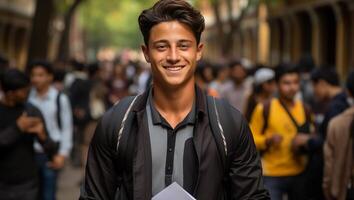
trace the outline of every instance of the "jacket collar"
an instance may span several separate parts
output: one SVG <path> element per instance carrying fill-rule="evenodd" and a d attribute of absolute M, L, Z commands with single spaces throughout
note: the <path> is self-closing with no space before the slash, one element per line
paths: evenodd
<path fill-rule="evenodd" d="M 196 85 L 195 87 L 196 95 L 196 109 L 198 116 L 201 115 L 205 115 L 207 114 L 206 101 L 206 97 L 204 92 Z M 151 86 L 151 87 L 139 96 L 136 101 L 132 108 L 132 111 L 138 112 L 143 110 L 146 108 L 146 104 L 149 96 L 149 93 L 153 86 Z"/>

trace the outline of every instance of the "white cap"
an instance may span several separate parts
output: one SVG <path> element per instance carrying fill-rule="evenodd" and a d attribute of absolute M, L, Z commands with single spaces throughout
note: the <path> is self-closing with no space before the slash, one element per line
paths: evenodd
<path fill-rule="evenodd" d="M 274 79 L 275 75 L 275 72 L 273 70 L 266 68 L 262 68 L 257 70 L 254 76 L 254 83 L 258 85 L 268 81 Z"/>

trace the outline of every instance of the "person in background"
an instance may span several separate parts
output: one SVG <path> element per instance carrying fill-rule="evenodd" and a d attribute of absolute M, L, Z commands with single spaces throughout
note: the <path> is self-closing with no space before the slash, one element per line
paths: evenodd
<path fill-rule="evenodd" d="M 57 68 L 54 70 L 54 74 L 53 85 L 58 91 L 63 92 L 64 92 L 65 88 L 64 79 L 65 79 L 66 71 L 62 69 L 58 68 Z"/>
<path fill-rule="evenodd" d="M 327 131 L 327 137 L 324 144 L 324 167 L 323 188 L 325 196 L 327 200 L 354 200 L 354 153 L 353 155 L 354 147 L 354 105 L 352 102 L 349 107 L 343 112 L 330 120 Z M 354 71 L 349 74 L 346 84 L 348 98 L 354 103 Z"/>
<path fill-rule="evenodd" d="M 304 54 L 300 59 L 297 65 L 297 69 L 299 70 L 300 76 L 300 97 L 305 103 L 313 108 L 315 103 L 314 100 L 314 93 L 313 88 L 311 82 L 311 73 L 315 68 L 316 67 L 313 59 L 311 55 L 309 54 Z"/>
<path fill-rule="evenodd" d="M 44 200 L 55 200 L 57 179 L 59 170 L 63 168 L 66 160 L 70 153 L 72 146 L 72 138 L 73 128 L 72 113 L 69 98 L 63 93 L 61 93 L 52 86 L 53 78 L 53 69 L 50 63 L 45 61 L 34 61 L 29 64 L 28 69 L 30 74 L 31 82 L 33 86 L 30 93 L 28 101 L 39 108 L 44 118 L 45 124 L 48 129 L 49 135 L 50 138 L 57 143 L 58 150 L 51 160 L 49 159 L 47 154 L 44 153 L 42 148 L 37 143 L 35 146 L 37 161 L 40 169 L 41 197 Z"/>
<path fill-rule="evenodd" d="M 215 78 L 209 85 L 209 87 L 217 92 L 217 94 L 220 94 L 222 90 L 222 88 L 229 76 L 229 69 L 227 66 L 220 64 L 214 64 L 213 75 Z"/>
<path fill-rule="evenodd" d="M 273 97 L 268 104 L 259 103 L 256 107 L 251 117 L 250 126 L 254 136 L 256 145 L 262 156 L 262 162 L 264 173 L 264 184 L 269 191 L 272 200 L 282 200 L 283 195 L 287 195 L 290 200 L 297 200 L 304 199 L 304 186 L 306 181 L 304 174 L 307 163 L 307 155 L 302 153 L 306 149 L 306 145 L 294 143 L 294 138 L 299 135 L 305 138 L 309 138 L 310 136 L 312 122 L 306 107 L 302 101 L 296 98 L 300 85 L 300 79 L 299 74 L 293 66 L 285 64 L 277 66 L 275 78 L 278 89 L 279 97 Z"/>
<path fill-rule="evenodd" d="M 35 154 L 33 146 L 35 139 L 37 139 L 49 157 L 52 157 L 56 150 L 56 146 L 52 140 L 47 136 L 47 132 L 42 115 L 38 109 L 31 104 L 26 102 L 30 87 L 29 79 L 24 73 L 16 69 L 8 69 L 4 71 L 4 77 L 1 81 L 2 88 L 4 92 L 4 97 L 0 102 L 0 199 L 5 200 L 37 200 L 39 187 L 38 178 L 38 171 L 35 159 Z"/>
<path fill-rule="evenodd" d="M 324 118 L 319 128 L 319 133 L 325 140 L 326 136 L 327 127 L 330 120 L 337 115 L 343 112 L 343 111 L 350 106 L 347 100 L 347 95 L 345 91 L 340 85 L 339 77 L 334 67 L 327 66 L 323 66 L 312 71 L 311 76 L 311 80 L 313 85 L 315 97 L 323 101 L 328 101 L 328 105 L 324 115 Z M 321 145 L 322 148 L 322 144 Z"/>
<path fill-rule="evenodd" d="M 72 110 L 73 114 L 73 120 L 74 126 L 73 141 L 74 145 L 71 154 L 71 158 L 73 166 L 78 167 L 82 166 L 81 160 L 81 156 L 82 152 L 80 147 L 83 141 L 85 128 L 91 118 L 90 114 L 89 99 L 91 87 L 91 82 L 88 78 L 88 75 L 86 66 L 84 63 L 74 60 L 72 64 L 74 68 L 74 72 L 72 73 L 73 77 L 72 81 L 70 85 L 67 89 L 68 97 L 69 97 Z"/>
<path fill-rule="evenodd" d="M 347 94 L 340 85 L 339 77 L 334 67 L 322 66 L 322 67 L 314 69 L 311 74 L 311 79 L 314 91 L 315 98 L 317 98 L 317 101 L 326 102 L 327 106 L 324 112 L 324 116 L 322 121 L 316 129 L 316 137 L 306 138 L 298 136 L 294 139 L 298 144 L 306 145 L 308 148 L 311 155 L 307 169 L 308 173 L 307 178 L 307 184 L 312 187 L 306 191 L 307 195 L 309 199 L 321 200 L 324 198 L 323 193 L 322 187 L 323 173 L 323 163 L 324 165 L 323 156 L 323 143 L 326 141 L 328 124 L 331 119 L 344 111 L 349 105 L 347 99 Z"/>
<path fill-rule="evenodd" d="M 230 71 L 230 80 L 226 83 L 224 85 L 221 92 L 220 96 L 224 98 L 229 101 L 231 105 L 232 105 L 243 113 L 244 113 L 245 104 L 247 98 L 251 92 L 251 88 L 247 85 L 245 81 L 247 77 L 247 71 L 240 61 L 233 61 L 229 63 Z"/>
<path fill-rule="evenodd" d="M 213 69 L 212 64 L 207 61 L 199 61 L 196 68 L 195 75 L 196 84 L 204 91 L 206 91 L 210 96 L 219 97 L 219 95 L 217 91 L 213 88 L 209 87 L 210 84 L 213 79 L 214 79 L 213 74 Z"/>
<path fill-rule="evenodd" d="M 255 72 L 254 77 L 253 89 L 247 100 L 245 111 L 244 113 L 247 120 L 249 121 L 251 120 L 251 116 L 257 104 L 261 103 L 265 104 L 268 100 L 269 102 L 275 93 L 276 89 L 275 77 L 275 73 L 272 69 L 266 68 L 260 68 Z"/>
<path fill-rule="evenodd" d="M 116 61 L 114 65 L 114 66 L 113 76 L 110 82 L 110 89 L 109 100 L 111 105 L 115 104 L 118 101 L 124 97 L 129 95 L 129 83 L 127 79 L 126 72 L 126 66 L 123 65 L 118 62 L 120 61 Z"/>

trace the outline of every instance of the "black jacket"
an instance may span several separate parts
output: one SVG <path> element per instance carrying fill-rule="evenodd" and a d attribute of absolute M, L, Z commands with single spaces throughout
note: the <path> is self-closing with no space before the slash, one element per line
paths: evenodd
<path fill-rule="evenodd" d="M 133 165 L 130 169 L 119 170 L 125 164 L 119 159 L 116 151 L 118 126 L 115 119 L 122 113 L 117 113 L 117 105 L 113 107 L 107 112 L 99 123 L 89 149 L 84 186 L 82 188 L 80 200 L 99 199 L 105 200 L 114 199 L 115 195 L 120 200 L 132 199 L 137 200 L 147 200 L 152 198 L 151 155 L 147 119 L 145 110 L 148 93 L 147 92 L 138 97 L 132 109 L 134 114 L 133 123 L 130 128 L 131 133 L 136 133 L 136 139 L 134 152 Z M 196 89 L 196 125 L 194 129 L 194 133 L 193 140 L 196 153 L 197 170 L 196 170 L 194 187 L 192 195 L 199 200 L 221 200 L 226 199 L 225 192 L 227 187 L 231 196 L 227 199 L 270 199 L 268 193 L 263 187 L 262 172 L 259 156 L 255 147 L 252 135 L 247 122 L 238 111 L 231 106 L 233 121 L 240 124 L 240 129 L 235 131 L 233 137 L 234 142 L 231 147 L 229 154 L 230 163 L 228 173 L 230 182 L 225 188 L 223 184 L 224 174 L 224 169 L 217 148 L 214 138 L 211 132 L 206 105 L 206 96 L 200 89 Z"/>
<path fill-rule="evenodd" d="M 25 111 L 28 116 L 40 117 L 43 123 L 45 123 L 43 117 L 39 110 L 28 102 L 26 105 L 18 105 L 14 107 L 10 107 L 0 104 L 0 186 L 0 190 L 4 189 L 1 186 L 6 185 L 10 185 L 14 186 L 37 180 L 38 175 L 36 162 L 34 157 L 35 155 L 33 145 L 36 138 L 41 144 L 48 156 L 52 156 L 56 151 L 56 145 L 48 136 L 45 141 L 41 141 L 36 135 L 22 132 L 16 124 L 16 121 Z"/>

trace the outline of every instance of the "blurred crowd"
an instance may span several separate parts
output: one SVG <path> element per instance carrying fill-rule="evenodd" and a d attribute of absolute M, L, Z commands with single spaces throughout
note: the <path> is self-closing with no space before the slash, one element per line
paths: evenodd
<path fill-rule="evenodd" d="M 275 66 L 252 65 L 244 59 L 221 63 L 216 63 L 204 60 L 198 63 L 195 74 L 196 84 L 210 95 L 219 98 L 223 98 L 240 111 L 250 123 L 256 146 L 261 154 L 265 184 L 274 199 L 297 199 L 301 196 L 307 199 L 348 199 L 353 191 L 353 153 L 354 145 L 352 140 L 354 108 L 354 73 L 350 73 L 345 81 L 341 81 L 334 66 L 316 66 L 310 56 L 306 56 L 296 64 L 286 63 Z M 0 197 L 7 199 L 34 199 L 39 195 L 41 199 L 55 199 L 57 178 L 68 159 L 73 166 L 84 168 L 89 145 L 98 121 L 105 111 L 125 96 L 140 94 L 152 85 L 150 67 L 144 62 L 118 57 L 111 61 L 101 61 L 86 63 L 75 60 L 66 63 L 41 60 L 30 62 L 24 73 L 9 65 L 5 57 L 0 59 L 1 79 L 0 110 Z"/>

